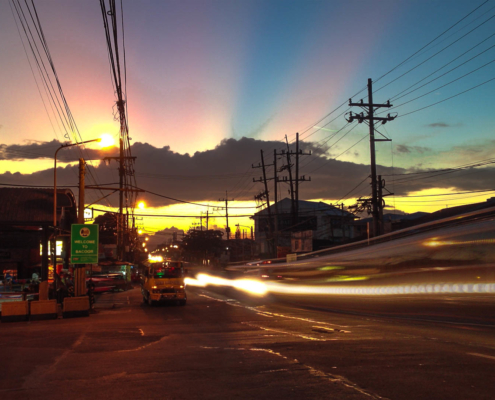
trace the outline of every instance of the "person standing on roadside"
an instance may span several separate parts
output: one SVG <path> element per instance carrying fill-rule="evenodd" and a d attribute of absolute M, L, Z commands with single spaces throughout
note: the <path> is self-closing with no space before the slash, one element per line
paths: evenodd
<path fill-rule="evenodd" d="M 90 278 L 87 283 L 87 294 L 89 298 L 90 308 L 91 309 L 93 309 L 94 305 L 95 298 L 94 297 L 94 293 L 95 285 L 92 279 L 93 278 Z"/>
<path fill-rule="evenodd" d="M 4 287 L 5 289 L 10 288 L 8 289 L 12 290 L 12 276 L 8 270 L 5 274 L 4 279 Z"/>

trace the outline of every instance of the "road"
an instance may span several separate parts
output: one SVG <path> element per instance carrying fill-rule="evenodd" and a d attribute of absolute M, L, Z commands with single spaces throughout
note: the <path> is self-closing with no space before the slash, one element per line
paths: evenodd
<path fill-rule="evenodd" d="M 130 291 L 98 296 L 96 313 L 87 318 L 0 324 L 0 399 L 125 399 L 152 398 L 169 399 L 492 399 L 495 392 L 495 325 L 458 320 L 453 323 L 438 316 L 435 322 L 419 319 L 403 319 L 393 300 L 388 298 L 389 315 L 375 315 L 368 309 L 355 313 L 359 302 L 369 304 L 365 298 L 351 299 L 347 308 L 335 303 L 334 309 L 309 308 L 267 298 L 251 298 L 232 290 L 193 288 L 188 289 L 188 303 L 185 307 L 169 306 L 150 307 L 143 305 L 138 287 Z M 469 301 L 487 303 L 487 311 L 494 315 L 493 300 L 482 296 L 478 300 L 471 296 Z M 438 295 L 434 301 L 447 303 L 452 296 Z"/>

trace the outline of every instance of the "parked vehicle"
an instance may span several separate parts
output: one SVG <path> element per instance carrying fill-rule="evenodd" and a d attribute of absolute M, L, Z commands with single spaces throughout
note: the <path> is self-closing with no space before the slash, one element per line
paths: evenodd
<path fill-rule="evenodd" d="M 125 278 L 123 274 L 115 273 L 110 273 L 108 274 L 101 274 L 93 275 L 91 278 L 95 286 L 94 293 L 104 292 L 124 290 L 127 290 L 128 286 Z M 90 280 L 88 276 L 87 281 Z"/>

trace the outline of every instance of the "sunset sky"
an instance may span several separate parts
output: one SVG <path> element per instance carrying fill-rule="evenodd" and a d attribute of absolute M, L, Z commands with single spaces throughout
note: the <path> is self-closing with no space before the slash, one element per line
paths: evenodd
<path fill-rule="evenodd" d="M 260 177 L 260 170 L 250 168 L 260 162 L 260 149 L 264 149 L 267 163 L 273 162 L 273 149 L 284 149 L 285 134 L 291 143 L 299 131 L 303 149 L 314 154 L 301 160 L 301 173 L 313 180 L 302 185 L 300 199 L 353 204 L 358 196 L 369 195 L 369 143 L 366 124 L 345 125 L 346 105 L 324 118 L 348 99 L 367 101 L 365 88 L 368 77 L 374 80 L 374 101 L 383 103 L 390 99 L 399 118 L 376 128 L 393 141 L 377 143 L 378 172 L 386 176 L 387 188 L 397 195 L 387 199 L 387 204 L 405 212 L 432 211 L 448 206 L 483 201 L 493 195 L 495 173 L 489 165 L 445 174 L 417 175 L 418 179 L 404 181 L 404 174 L 494 161 L 495 142 L 493 100 L 495 69 L 495 1 L 442 0 L 374 1 L 263 0 L 123 1 L 124 15 L 128 107 L 132 151 L 136 158 L 136 177 L 139 187 L 176 199 L 212 205 L 208 212 L 218 217 L 209 223 L 224 227 L 223 211 L 214 209 L 227 190 L 234 208 L 229 213 L 247 215 L 255 212 L 253 198 L 263 187 L 251 179 Z M 53 154 L 65 139 L 43 91 L 28 47 L 29 63 L 16 22 L 10 1 L 1 1 L 0 14 L 0 184 L 53 185 Z M 97 1 L 63 0 L 34 1 L 66 99 L 84 140 L 95 138 L 106 132 L 118 138 L 118 124 L 113 117 L 115 98 L 111 82 L 100 6 Z M 200 215 L 207 207 L 179 204 L 147 193 L 139 197 L 148 204 L 143 213 L 173 215 Z M 116 165 L 99 163 L 100 158 L 117 153 L 117 149 L 101 150 L 92 145 L 87 147 L 98 183 L 118 183 Z M 66 149 L 59 153 L 58 185 L 77 186 L 75 161 L 79 156 L 77 151 Z M 150 232 L 174 226 L 186 229 L 199 218 L 145 218 L 140 223 Z M 409 196 L 484 191 L 453 196 L 403 198 Z M 244 216 L 230 221 L 248 227 L 253 222 Z M 98 207 L 117 206 L 117 199 L 112 197 Z M 87 204 L 98 200 L 99 194 L 87 193 Z M 280 185 L 281 194 L 287 197 L 287 186 Z M 455 98 L 418 110 L 458 94 Z"/>

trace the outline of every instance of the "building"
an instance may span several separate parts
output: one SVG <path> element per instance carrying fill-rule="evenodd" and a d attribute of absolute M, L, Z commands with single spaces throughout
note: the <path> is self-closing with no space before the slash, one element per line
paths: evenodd
<path fill-rule="evenodd" d="M 273 256 L 275 252 L 274 247 L 278 247 L 278 255 L 285 250 L 298 251 L 297 247 L 309 251 L 340 244 L 355 238 L 354 221 L 356 217 L 352 213 L 323 202 L 314 202 L 301 200 L 297 201 L 298 209 L 298 217 L 292 213 L 292 201 L 288 197 L 253 215 L 255 230 L 255 240 L 259 248 L 260 255 Z M 311 249 L 307 246 L 297 246 L 297 240 L 304 240 L 309 241 Z M 269 213 L 272 217 L 272 222 L 270 227 L 269 220 Z M 296 243 L 296 249 L 293 248 Z"/>
<path fill-rule="evenodd" d="M 49 243 L 54 231 L 53 226 L 53 189 L 22 188 L 0 187 L 0 274 L 7 270 L 19 279 L 30 279 L 34 271 L 40 274 L 42 279 L 46 280 L 48 276 L 49 265 L 51 261 L 49 257 Z M 77 206 L 73 192 L 68 189 L 57 189 L 57 200 L 56 221 L 61 230 L 57 236 L 57 263 L 67 263 L 71 224 L 77 222 Z"/>

